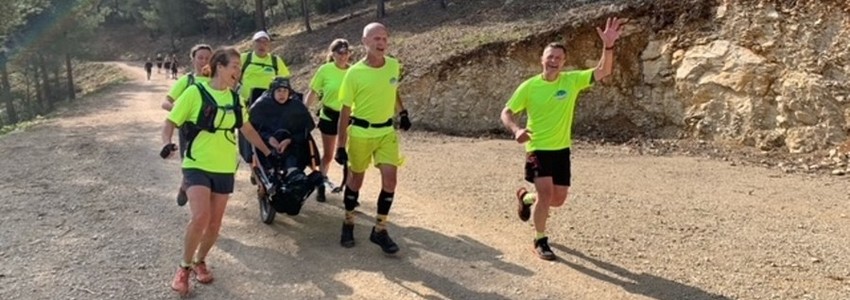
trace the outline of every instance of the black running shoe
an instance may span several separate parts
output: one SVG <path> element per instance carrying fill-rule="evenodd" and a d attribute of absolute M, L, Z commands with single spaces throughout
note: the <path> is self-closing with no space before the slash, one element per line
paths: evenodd
<path fill-rule="evenodd" d="M 517 212 L 520 219 L 524 222 L 530 219 L 531 213 L 531 208 L 532 204 L 528 204 L 524 203 L 523 199 L 528 192 L 526 189 L 521 187 L 516 191 L 517 205 Z"/>
<path fill-rule="evenodd" d="M 176 199 L 178 207 L 179 206 L 184 206 L 188 201 L 188 197 L 184 188 L 181 186 L 179 189 Z"/>
<path fill-rule="evenodd" d="M 317 191 L 316 199 L 318 202 L 322 202 L 322 203 L 326 202 L 326 185 L 323 183 L 316 187 L 316 193 Z"/>
<path fill-rule="evenodd" d="M 398 252 L 399 248 L 395 242 L 391 239 L 386 230 L 378 231 L 375 230 L 375 227 L 373 227 L 370 237 L 370 241 L 380 246 L 385 253 L 392 254 Z"/>
<path fill-rule="evenodd" d="M 355 243 L 353 232 L 354 228 L 354 224 L 347 224 L 343 223 L 340 243 L 344 247 L 349 248 L 354 247 Z"/>
<path fill-rule="evenodd" d="M 548 237 L 544 237 L 539 239 L 534 242 L 534 249 L 539 258 L 546 260 L 555 260 L 556 256 L 555 255 L 548 244 Z"/>

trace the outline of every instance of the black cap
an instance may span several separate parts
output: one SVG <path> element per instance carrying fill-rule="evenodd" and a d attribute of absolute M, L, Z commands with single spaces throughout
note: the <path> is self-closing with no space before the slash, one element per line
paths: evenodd
<path fill-rule="evenodd" d="M 273 93 L 279 88 L 285 88 L 289 90 L 292 90 L 289 79 L 284 77 L 275 77 L 269 86 L 269 90 L 272 94 Z"/>
<path fill-rule="evenodd" d="M 349 49 L 349 45 L 347 42 L 343 41 L 339 42 L 332 48 L 333 53 L 334 52 L 338 52 L 336 53 L 343 51 L 348 51 Z"/>

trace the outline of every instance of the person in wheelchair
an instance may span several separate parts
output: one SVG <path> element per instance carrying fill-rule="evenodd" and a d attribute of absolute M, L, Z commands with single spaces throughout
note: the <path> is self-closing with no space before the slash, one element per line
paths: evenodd
<path fill-rule="evenodd" d="M 269 147 L 281 154 L 273 162 L 264 156 L 254 156 L 252 167 L 258 186 L 258 200 L 260 201 L 261 217 L 265 223 L 271 223 L 276 212 L 284 212 L 290 215 L 297 215 L 306 199 L 314 192 L 316 188 L 324 183 L 324 179 L 319 169 L 320 159 L 317 146 L 310 133 L 316 126 L 309 111 L 302 101 L 297 100 L 297 93 L 292 89 L 288 78 L 276 77 L 270 85 L 268 90 L 250 107 L 249 120 Z M 306 174 L 304 170 L 308 168 L 310 173 Z"/>

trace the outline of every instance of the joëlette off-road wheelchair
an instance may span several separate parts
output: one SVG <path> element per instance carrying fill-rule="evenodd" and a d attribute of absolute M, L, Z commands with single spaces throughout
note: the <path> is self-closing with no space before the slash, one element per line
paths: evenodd
<path fill-rule="evenodd" d="M 267 224 L 272 224 L 277 213 L 285 213 L 291 216 L 298 215 L 307 199 L 324 183 L 324 178 L 318 167 L 321 161 L 316 143 L 308 131 L 302 138 L 294 138 L 285 151 L 274 159 L 267 158 L 254 148 L 254 158 L 252 164 L 252 171 L 258 182 L 258 198 L 260 210 L 260 219 Z M 280 130 L 275 133 L 275 138 L 280 141 L 284 140 L 288 134 Z"/>

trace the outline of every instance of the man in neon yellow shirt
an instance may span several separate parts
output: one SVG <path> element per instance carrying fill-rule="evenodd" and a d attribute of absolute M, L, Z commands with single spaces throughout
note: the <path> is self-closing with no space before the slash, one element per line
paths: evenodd
<path fill-rule="evenodd" d="M 404 161 L 400 153 L 397 134 L 393 126 L 393 117 L 398 109 L 401 120 L 401 128 L 408 131 L 410 124 L 406 111 L 402 106 L 397 90 L 400 77 L 400 64 L 397 60 L 386 55 L 388 35 L 387 29 L 380 23 L 370 23 L 364 28 L 362 42 L 367 50 L 367 57 L 350 67 L 343 79 L 339 92 L 339 98 L 343 105 L 340 114 L 338 136 L 337 162 L 344 165 L 349 162 L 350 179 L 346 184 L 344 195 L 344 202 L 346 213 L 342 229 L 341 245 L 345 247 L 354 247 L 354 210 L 358 205 L 359 191 L 365 177 L 365 173 L 373 159 L 376 167 L 380 170 L 382 181 L 382 189 L 378 198 L 376 223 L 370 235 L 370 241 L 380 246 L 385 253 L 396 253 L 399 249 L 396 243 L 391 239 L 386 230 L 387 216 L 393 201 L 397 175 L 397 169 Z"/>
<path fill-rule="evenodd" d="M 551 43 L 544 49 L 541 61 L 543 72 L 525 81 L 517 88 L 501 114 L 502 123 L 513 133 L 517 143 L 525 143 L 526 156 L 525 179 L 534 184 L 536 193 L 529 193 L 524 187 L 517 190 L 517 209 L 520 220 L 527 221 L 531 216 L 531 206 L 536 203 L 533 213 L 533 221 L 536 232 L 534 248 L 539 258 L 553 261 L 556 257 L 549 246 L 545 231 L 550 207 L 561 207 L 566 200 L 571 179 L 570 164 L 571 130 L 574 111 L 578 93 L 611 74 L 613 67 L 613 52 L 615 44 L 621 33 L 621 21 L 614 17 L 608 20 L 604 31 L 597 28 L 598 33 L 603 42 L 604 48 L 601 60 L 595 69 L 566 72 L 561 72 L 565 62 L 566 47 L 559 43 Z M 515 115 L 524 111 L 528 114 L 527 128 L 521 128 L 515 120 Z"/>
<path fill-rule="evenodd" d="M 269 52 L 271 49 L 270 36 L 264 31 L 259 31 L 252 36 L 253 46 L 253 51 L 241 54 L 242 71 L 240 83 L 240 97 L 251 103 L 254 100 L 266 90 L 273 79 L 278 76 L 289 78 L 291 74 L 284 61 L 279 57 Z"/>
<path fill-rule="evenodd" d="M 286 78 L 290 78 L 290 72 L 283 60 L 279 57 L 270 53 L 271 48 L 270 37 L 265 31 L 259 31 L 253 35 L 252 39 L 253 43 L 253 51 L 241 54 L 242 71 L 240 80 L 241 84 L 239 90 L 240 97 L 243 101 L 243 107 L 249 107 L 266 90 L 274 78 L 278 76 Z M 240 132 L 239 139 L 239 148 L 244 162 L 251 163 L 252 149 Z"/>

